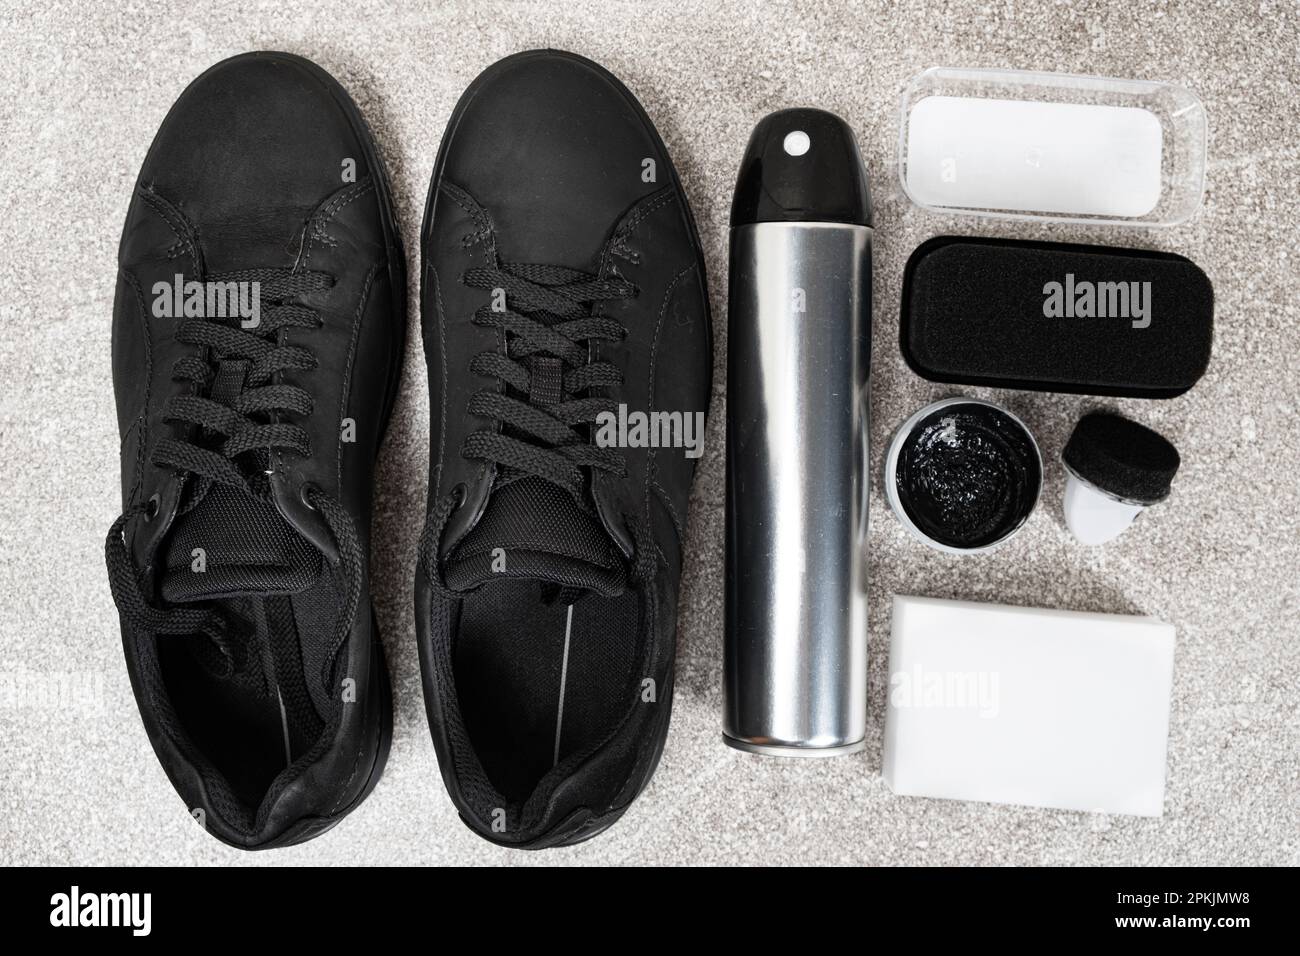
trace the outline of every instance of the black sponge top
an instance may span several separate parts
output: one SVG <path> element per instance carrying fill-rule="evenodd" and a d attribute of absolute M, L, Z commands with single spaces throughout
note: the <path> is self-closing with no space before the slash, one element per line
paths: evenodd
<path fill-rule="evenodd" d="M 1166 498 L 1180 463 L 1179 453 L 1171 443 L 1152 429 L 1114 413 L 1094 412 L 1084 416 L 1076 426 L 1062 453 L 1063 462 L 1076 475 L 1101 490 L 1128 501 L 1152 505 Z"/>
<path fill-rule="evenodd" d="M 911 255 L 904 276 L 900 340 L 903 355 L 915 372 L 929 380 L 946 383 L 1137 398 L 1170 398 L 1186 392 L 1208 367 L 1212 341 L 1213 289 L 1206 275 L 1185 257 L 1161 252 L 1045 242 L 943 236 L 925 242 Z"/>

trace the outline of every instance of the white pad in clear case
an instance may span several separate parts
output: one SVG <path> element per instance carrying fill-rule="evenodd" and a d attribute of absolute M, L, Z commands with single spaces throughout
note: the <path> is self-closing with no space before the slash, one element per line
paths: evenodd
<path fill-rule="evenodd" d="M 896 595 L 892 610 L 889 695 L 881 763 L 885 779 L 897 794 L 1108 813 L 1158 816 L 1162 813 L 1175 634 L 1172 626 L 1147 617 L 1060 611 Z"/>
<path fill-rule="evenodd" d="M 931 69 L 913 79 L 903 97 L 899 151 L 900 177 L 906 194 L 919 205 L 936 211 L 1080 222 L 1167 225 L 1187 219 L 1199 205 L 1203 191 L 1205 128 L 1204 110 L 1196 96 L 1170 84 L 1014 71 Z"/>
<path fill-rule="evenodd" d="M 1149 214 L 1159 201 L 1162 136 L 1159 122 L 1152 112 L 1140 108 L 933 96 L 916 103 L 908 127 L 907 183 L 910 194 L 921 204 L 943 207 L 983 208 L 1133 218 Z"/>

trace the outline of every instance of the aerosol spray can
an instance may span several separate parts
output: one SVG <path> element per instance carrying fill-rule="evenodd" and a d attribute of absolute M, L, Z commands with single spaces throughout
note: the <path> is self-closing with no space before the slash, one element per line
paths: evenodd
<path fill-rule="evenodd" d="M 835 114 L 813 109 L 790 109 L 768 115 L 754 129 L 741 166 L 732 207 L 728 335 L 725 687 L 724 740 L 738 749 L 779 756 L 829 756 L 855 752 L 863 748 L 866 726 L 866 610 L 863 556 L 867 522 L 868 382 L 870 351 L 871 206 L 866 172 L 851 128 Z"/>

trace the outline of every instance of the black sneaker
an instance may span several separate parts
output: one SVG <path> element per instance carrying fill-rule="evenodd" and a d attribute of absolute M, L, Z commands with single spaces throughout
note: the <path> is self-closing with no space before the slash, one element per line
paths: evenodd
<path fill-rule="evenodd" d="M 614 822 L 648 783 L 668 730 L 673 684 L 677 599 L 688 495 L 710 393 L 712 345 L 702 252 L 685 195 L 658 133 L 632 94 L 601 66 L 569 53 L 536 50 L 510 57 L 485 70 L 463 95 L 446 128 L 431 184 L 422 236 L 422 317 L 432 408 L 429 507 L 416 586 L 417 626 L 427 709 L 443 778 L 466 824 L 492 842 L 526 849 L 565 845 L 591 837 Z M 679 439 L 695 447 L 606 447 L 622 405 L 625 423 L 653 411 L 677 413 Z"/>
<path fill-rule="evenodd" d="M 405 323 L 404 262 L 380 155 L 356 107 L 336 80 L 307 60 L 281 53 L 253 53 L 220 62 L 190 84 L 163 122 L 139 176 L 121 242 L 113 330 L 113 372 L 122 442 L 122 489 L 125 511 L 109 531 L 105 552 L 131 680 L 145 728 L 162 765 L 193 814 L 214 836 L 239 848 L 260 848 L 300 842 L 327 830 L 366 797 L 381 773 L 391 737 L 390 689 L 368 595 L 367 564 L 373 465 L 398 382 Z"/>

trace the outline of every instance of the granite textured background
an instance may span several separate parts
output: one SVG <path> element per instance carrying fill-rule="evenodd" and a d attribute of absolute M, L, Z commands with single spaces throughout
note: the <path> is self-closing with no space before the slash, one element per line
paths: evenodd
<path fill-rule="evenodd" d="M 0 456 L 6 500 L 0 520 L 0 863 L 612 863 L 1157 864 L 1300 863 L 1300 598 L 1297 245 L 1300 234 L 1300 11 L 1293 2 L 976 2 L 842 3 L 627 2 L 375 4 L 356 2 L 18 3 L 1 3 L 0 114 Z M 638 95 L 669 145 L 694 206 L 710 264 L 718 370 L 710 440 L 694 489 L 681 614 L 677 706 L 664 760 L 649 790 L 614 829 L 581 847 L 532 855 L 495 849 L 463 828 L 441 786 L 420 697 L 410 593 L 426 480 L 428 395 L 414 307 L 405 379 L 379 467 L 373 582 L 396 690 L 396 736 L 386 776 L 368 802 L 327 836 L 299 848 L 249 856 L 218 845 L 191 822 L 152 754 L 133 704 L 103 565 L 103 535 L 118 511 L 118 454 L 108 347 L 117 240 L 136 174 L 157 125 L 188 81 L 221 57 L 271 47 L 311 57 L 336 75 L 363 108 L 389 163 L 408 249 L 415 250 L 423 200 L 442 128 L 464 86 L 499 56 L 544 45 L 570 49 L 601 61 Z M 1060 518 L 1061 469 L 1050 467 L 1041 507 L 1015 542 L 991 556 L 956 561 L 910 540 L 877 493 L 871 506 L 870 739 L 864 756 L 812 763 L 755 759 L 720 744 L 726 225 L 735 170 L 751 126 L 771 109 L 811 104 L 838 112 L 857 129 L 876 194 L 873 463 L 878 475 L 886 437 L 916 407 L 955 390 L 922 381 L 906 369 L 896 345 L 901 268 L 918 242 L 944 232 L 1114 243 L 1179 251 L 1203 266 L 1217 289 L 1214 358 L 1206 378 L 1184 398 L 1150 403 L 980 390 L 1026 419 L 1053 460 L 1080 413 L 1101 403 L 1118 408 L 1172 437 L 1185 457 L 1172 500 L 1114 545 L 1091 552 L 1074 545 Z M 1164 818 L 1149 820 L 893 797 L 879 774 L 890 593 L 908 593 L 1159 616 L 1179 629 Z M 1208 181 L 1203 210 L 1187 224 L 1163 231 L 1024 225 L 927 215 L 901 196 L 895 166 L 899 92 L 912 74 L 932 65 L 1010 67 L 1170 80 L 1201 96 L 1210 119 Z"/>

